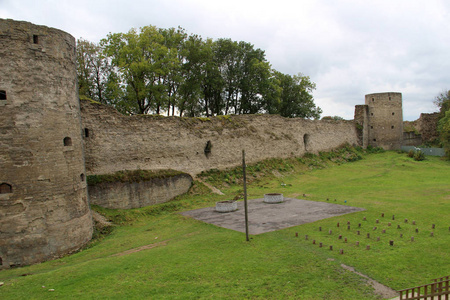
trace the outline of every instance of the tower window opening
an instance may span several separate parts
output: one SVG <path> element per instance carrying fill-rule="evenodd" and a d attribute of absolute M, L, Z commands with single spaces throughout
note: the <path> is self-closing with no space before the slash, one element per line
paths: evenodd
<path fill-rule="evenodd" d="M 391 129 L 394 129 L 394 126 L 391 126 Z"/>
<path fill-rule="evenodd" d="M 372 98 L 372 102 L 374 102 L 374 98 Z"/>
<path fill-rule="evenodd" d="M 33 43 L 35 44 L 39 44 L 39 36 L 37 35 L 33 35 Z"/>
<path fill-rule="evenodd" d="M 395 115 L 395 112 L 392 112 L 392 115 Z"/>
<path fill-rule="evenodd" d="M 374 142 L 376 142 L 376 139 L 373 139 Z"/>
<path fill-rule="evenodd" d="M 372 116 L 375 114 L 371 113 L 371 117 Z"/>
<path fill-rule="evenodd" d="M 373 129 L 373 126 L 371 126 L 371 129 Z"/>
<path fill-rule="evenodd" d="M 6 183 L 2 183 L 1 185 L 0 183 L 0 194 L 5 194 L 12 193 L 12 186 Z"/>
<path fill-rule="evenodd" d="M 65 137 L 63 141 L 65 147 L 66 146 L 72 146 L 72 141 L 70 137 Z"/>
<path fill-rule="evenodd" d="M 4 90 L 0 90 L 0 100 L 7 100 L 7 98 L 6 91 Z"/>
<path fill-rule="evenodd" d="M 389 100 L 391 100 L 391 97 L 389 97 Z"/>
<path fill-rule="evenodd" d="M 85 175 L 83 172 L 80 176 L 80 179 L 83 183 L 85 180 Z"/>
<path fill-rule="evenodd" d="M 86 128 L 84 130 L 85 137 L 89 137 L 89 130 L 90 129 Z"/>

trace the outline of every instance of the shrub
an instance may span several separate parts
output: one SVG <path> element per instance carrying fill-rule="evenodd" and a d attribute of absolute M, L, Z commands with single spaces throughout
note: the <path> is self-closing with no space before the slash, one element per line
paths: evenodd
<path fill-rule="evenodd" d="M 414 160 L 419 161 L 425 160 L 425 155 L 421 150 L 417 150 L 414 154 Z"/>
<path fill-rule="evenodd" d="M 410 150 L 409 151 L 407 155 L 408 157 L 413 158 L 415 153 L 416 152 L 412 149 Z"/>
<path fill-rule="evenodd" d="M 370 145 L 368 145 L 366 149 L 366 152 L 369 153 L 382 153 L 386 151 L 381 147 L 374 147 Z"/>

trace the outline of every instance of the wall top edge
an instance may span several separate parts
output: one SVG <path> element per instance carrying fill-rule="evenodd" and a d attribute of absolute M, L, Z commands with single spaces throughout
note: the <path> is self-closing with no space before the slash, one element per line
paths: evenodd
<path fill-rule="evenodd" d="M 379 93 L 372 93 L 364 95 L 367 97 L 368 96 L 383 95 L 400 95 L 401 97 L 402 93 L 398 92 L 383 92 Z"/>
<path fill-rule="evenodd" d="M 28 27 L 30 31 L 31 30 L 34 29 L 38 29 L 55 32 L 58 32 L 64 35 L 69 36 L 73 39 L 75 39 L 71 34 L 60 29 L 51 27 L 44 25 L 35 24 L 28 21 L 20 20 L 16 20 L 8 18 L 7 19 L 1 18 L 0 19 L 0 30 L 2 26 L 2 25 L 7 24 L 7 25 L 17 27 L 15 28 L 22 27 Z"/>

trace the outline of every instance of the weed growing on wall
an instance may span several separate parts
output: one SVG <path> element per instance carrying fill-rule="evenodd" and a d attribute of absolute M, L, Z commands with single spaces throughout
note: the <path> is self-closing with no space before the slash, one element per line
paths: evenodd
<path fill-rule="evenodd" d="M 91 175 L 87 176 L 87 183 L 91 186 L 107 182 L 136 182 L 147 181 L 158 178 L 160 179 L 172 177 L 185 174 L 185 173 L 171 169 L 151 171 L 153 170 L 139 170 L 127 170 L 115 172 L 116 173 L 107 174 Z"/>
<path fill-rule="evenodd" d="M 255 163 L 247 165 L 247 181 L 250 183 L 266 177 L 274 176 L 275 172 L 284 173 L 298 171 L 318 169 L 322 169 L 331 164 L 339 164 L 361 160 L 364 153 L 378 153 L 384 151 L 380 148 L 372 148 L 365 150 L 360 147 L 355 148 L 345 143 L 339 148 L 329 152 L 321 152 L 317 155 L 313 153 L 307 153 L 302 157 L 296 157 L 283 159 L 277 158 L 268 159 Z M 223 170 L 213 169 L 202 172 L 199 177 L 215 186 L 220 188 L 225 186 L 241 184 L 243 178 L 242 171 L 242 167 L 236 167 Z"/>

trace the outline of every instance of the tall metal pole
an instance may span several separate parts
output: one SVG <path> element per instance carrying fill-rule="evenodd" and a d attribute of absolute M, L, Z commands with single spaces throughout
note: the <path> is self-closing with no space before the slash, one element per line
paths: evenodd
<path fill-rule="evenodd" d="M 246 173 L 245 154 L 245 150 L 242 150 L 243 164 L 243 176 L 244 194 L 244 199 L 245 217 L 245 221 L 246 237 L 246 241 L 249 241 L 248 219 L 248 212 L 247 197 L 246 178 Z"/>

